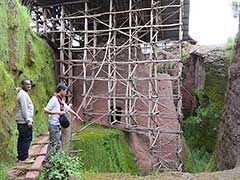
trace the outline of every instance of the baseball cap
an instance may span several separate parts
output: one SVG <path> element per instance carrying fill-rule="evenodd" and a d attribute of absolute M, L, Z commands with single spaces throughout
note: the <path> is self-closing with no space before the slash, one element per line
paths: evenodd
<path fill-rule="evenodd" d="M 69 88 L 63 83 L 61 82 L 57 84 L 56 88 L 56 92 L 58 92 L 62 90 L 66 90 Z"/>

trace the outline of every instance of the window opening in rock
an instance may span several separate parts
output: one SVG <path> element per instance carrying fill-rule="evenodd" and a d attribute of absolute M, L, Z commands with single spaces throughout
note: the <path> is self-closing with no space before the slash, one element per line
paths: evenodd
<path fill-rule="evenodd" d="M 117 105 L 115 110 L 114 111 L 113 106 L 109 107 L 111 108 L 111 112 L 110 119 L 111 124 L 113 124 L 117 122 L 120 122 L 121 120 L 122 108 L 118 106 Z"/>

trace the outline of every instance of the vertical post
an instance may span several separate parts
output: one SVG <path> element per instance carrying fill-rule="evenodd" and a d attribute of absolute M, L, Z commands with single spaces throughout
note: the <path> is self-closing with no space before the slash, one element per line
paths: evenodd
<path fill-rule="evenodd" d="M 137 44 L 138 44 L 135 39 L 136 44 L 134 45 L 135 53 L 134 51 L 135 55 L 134 53 L 135 61 L 139 60 L 138 59 L 138 56 L 137 51 L 138 51 L 136 43 Z M 136 13 L 136 11 L 134 16 L 135 18 L 134 17 L 135 20 L 135 26 L 139 26 L 138 15 Z M 138 33 L 136 32 L 134 33 L 136 38 L 138 38 Z M 139 29 L 135 30 L 138 31 L 138 30 Z"/>
<path fill-rule="evenodd" d="M 39 13 L 39 9 L 40 9 L 37 5 L 36 9 L 35 14 L 36 12 L 36 31 L 38 35 L 39 33 L 39 22 L 38 21 L 40 20 Z"/>
<path fill-rule="evenodd" d="M 47 21 L 46 23 L 47 15 L 47 9 L 45 8 L 43 8 L 43 19 L 44 17 L 43 26 L 43 30 L 44 34 L 48 35 L 47 34 Z"/>
<path fill-rule="evenodd" d="M 131 116 L 132 124 L 135 123 L 134 125 L 137 125 L 136 114 L 135 108 L 137 100 L 136 96 L 136 92 L 135 92 L 137 85 L 137 81 L 135 79 L 135 73 L 138 66 L 138 63 L 135 61 L 138 61 L 138 46 L 139 48 L 138 41 L 135 39 L 138 39 L 138 33 L 139 29 L 138 28 L 133 32 L 132 33 L 133 38 L 132 45 L 133 45 L 132 50 L 132 61 L 135 62 L 134 65 L 133 69 L 131 73 L 132 80 L 131 84 L 132 90 L 131 99 L 132 103 L 131 108 Z M 139 25 L 138 20 L 137 12 L 132 12 L 132 17 L 133 21 L 131 26 L 133 26 L 137 27 Z M 137 7 L 137 1 L 132 1 L 136 4 L 132 4 L 132 9 Z"/>
<path fill-rule="evenodd" d="M 177 155 L 177 169 L 178 171 L 182 171 L 181 153 L 181 148 L 182 150 L 181 143 L 181 132 L 180 134 L 181 128 L 181 122 L 180 122 L 182 118 L 182 103 L 181 86 L 181 80 L 180 78 L 182 74 L 182 62 L 179 62 L 178 65 L 178 78 L 177 82 L 178 86 L 178 101 L 177 105 L 178 123 L 178 129 L 179 133 L 177 136 L 177 149 L 176 147 Z M 179 57 L 182 58 L 182 48 L 183 30 L 183 18 L 184 4 L 184 0 L 180 0 L 179 18 Z"/>
<path fill-rule="evenodd" d="M 97 24 L 96 20 L 93 20 L 93 28 L 94 32 L 93 37 L 93 48 L 94 46 L 93 53 L 93 61 L 96 61 L 96 53 L 97 39 L 97 33 L 96 35 L 97 28 Z"/>
<path fill-rule="evenodd" d="M 63 18 L 64 16 L 64 7 L 62 4 L 61 9 L 61 16 L 60 20 L 61 24 L 60 42 L 60 76 L 63 76 L 65 71 L 65 67 L 63 62 L 64 60 L 64 48 L 65 36 L 64 32 L 65 34 L 64 30 L 65 32 L 65 23 Z"/>
<path fill-rule="evenodd" d="M 154 79 L 152 82 L 151 81 L 153 91 L 152 92 L 152 97 L 154 101 L 152 107 L 152 121 L 152 128 L 155 130 L 154 135 L 154 141 L 152 145 L 153 146 L 155 151 L 159 151 L 159 152 L 156 152 L 156 156 L 160 156 L 161 145 L 160 138 L 161 140 L 161 135 L 159 131 L 157 122 L 158 110 L 158 97 L 159 94 L 158 85 L 157 75 L 158 77 L 157 70 L 157 65 L 155 61 L 157 57 L 153 51 L 157 48 L 158 48 L 157 44 L 158 38 L 158 30 L 154 29 L 153 28 L 154 23 L 156 23 L 158 18 L 158 15 L 154 6 L 152 9 L 151 17 L 152 33 L 151 38 L 152 38 L 150 42 L 154 41 L 153 42 L 152 46 L 151 44 L 152 50 L 152 69 L 152 75 Z M 156 7 L 156 0 L 152 0 L 152 5 L 154 4 Z M 154 17 L 155 15 L 155 19 Z M 154 49 L 153 47 L 154 45 Z"/>
<path fill-rule="evenodd" d="M 87 68 L 86 61 L 88 60 L 87 56 L 87 52 L 88 38 L 88 20 L 87 16 L 88 10 L 88 5 L 86 1 L 85 4 L 85 12 L 84 29 L 85 32 L 84 37 L 84 47 L 83 64 L 83 79 L 84 77 L 83 84 L 83 115 L 85 115 L 85 113 L 84 113 L 86 109 L 86 102 L 87 98 L 84 96 L 86 96 L 87 86 L 86 78 L 87 74 Z"/>
<path fill-rule="evenodd" d="M 91 66 L 92 70 L 92 77 L 90 78 L 94 78 L 96 72 L 95 69 L 96 68 L 94 62 L 98 61 L 96 59 L 96 54 L 97 50 L 96 52 L 97 42 L 97 32 L 96 34 L 97 30 L 97 23 L 95 19 L 93 21 L 93 28 L 94 32 L 93 37 L 93 53 L 92 64 L 92 68 Z M 92 100 L 90 106 L 91 111 L 93 110 L 94 106 L 94 104 Z"/>
<path fill-rule="evenodd" d="M 65 75 L 65 66 L 63 61 L 65 60 L 64 53 L 65 33 L 65 22 L 63 18 L 64 18 L 64 7 L 62 4 L 61 9 L 61 16 L 60 20 L 61 24 L 60 43 L 60 77 L 61 75 L 63 79 Z M 69 152 L 70 143 L 71 133 L 71 129 L 70 127 L 68 128 L 63 128 L 62 131 L 62 137 L 63 149 L 67 152 Z M 70 120 L 70 117 L 69 118 Z"/>
<path fill-rule="evenodd" d="M 112 94 L 111 90 L 112 86 L 112 79 L 111 75 L 112 73 L 112 69 L 111 65 L 112 67 L 111 56 L 111 37 L 112 31 L 111 33 L 112 29 L 112 10 L 113 4 L 112 0 L 110 0 L 109 3 L 109 31 L 108 35 L 107 50 L 106 48 L 108 55 L 108 95 L 107 95 L 108 97 L 107 101 L 108 105 L 108 108 L 109 116 L 111 112 L 114 119 L 112 120 L 115 121 L 115 116 L 114 117 L 113 113 L 115 114 L 115 109 L 113 108 L 111 108 L 111 100 Z"/>
<path fill-rule="evenodd" d="M 156 122 L 156 116 L 157 118 L 156 114 L 158 110 L 158 84 L 157 75 L 158 77 L 157 70 L 157 65 L 155 61 L 154 63 L 154 60 L 157 60 L 157 56 L 153 51 L 154 57 L 153 55 L 153 69 L 154 73 L 153 71 L 154 79 L 154 102 L 153 111 L 152 111 L 154 114 L 154 122 Z M 159 31 L 160 30 L 156 29 L 154 30 L 154 34 L 152 38 L 153 38 L 155 48 L 158 48 L 157 44 L 158 40 L 158 35 Z M 156 9 L 155 8 L 153 9 L 154 13 L 152 18 L 154 19 L 151 21 L 154 21 L 153 24 L 157 24 L 158 26 L 159 20 L 158 22 L 159 15 Z M 162 3 L 155 0 L 153 0 L 153 2 L 155 5 L 155 6 L 160 3 Z M 154 17 L 155 15 L 155 19 Z"/>
<path fill-rule="evenodd" d="M 112 89 L 113 93 L 112 92 L 113 96 L 113 109 L 116 110 L 116 88 L 117 82 L 116 77 L 117 79 L 116 74 L 117 67 L 116 62 L 116 37 L 117 39 L 116 34 L 117 36 L 116 31 L 117 30 L 114 30 L 113 33 L 113 48 L 114 46 L 113 52 L 113 56 L 112 60 L 113 66 L 113 91 Z M 116 27 L 116 15 L 114 12 L 113 19 L 113 28 L 115 29 Z M 116 120 L 116 115 L 114 115 L 114 120 Z M 116 111 L 113 113 L 116 114 Z M 115 10 L 114 8 L 113 11 Z"/>
<path fill-rule="evenodd" d="M 151 78 L 152 78 L 153 63 L 152 61 L 149 65 L 149 78 L 150 78 L 148 82 L 148 93 L 149 99 L 148 116 L 148 125 L 149 131 L 150 153 L 150 165 L 152 171 L 153 169 L 153 152 L 151 152 L 152 148 L 153 138 L 153 131 L 151 129 L 153 128 L 152 121 L 152 87 L 152 82 Z M 150 20 L 150 38 L 149 36 L 150 42 L 149 40 L 150 46 L 150 53 L 149 58 L 151 62 L 153 59 L 153 44 L 152 40 L 153 34 L 153 0 L 151 0 Z"/>
<path fill-rule="evenodd" d="M 67 128 L 62 128 L 62 138 L 63 150 L 69 153 L 70 149 L 70 142 L 71 136 L 72 120 L 72 116 L 69 112 L 67 115 L 67 116 L 70 122 L 70 126 Z"/>
<path fill-rule="evenodd" d="M 68 54 L 69 62 L 73 61 L 72 60 L 72 50 L 71 50 L 72 48 L 74 36 L 73 28 L 71 24 L 70 23 L 69 21 L 69 28 L 70 30 L 68 40 Z M 73 80 L 74 79 L 70 78 L 68 80 L 67 78 L 69 88 L 70 88 L 67 93 L 68 93 L 67 96 L 68 100 L 67 101 L 68 103 L 72 103 L 73 99 L 73 97 L 71 93 L 73 92 Z M 73 67 L 72 63 L 69 63 L 68 66 L 69 71 L 68 73 L 69 75 L 67 76 L 72 77 L 73 75 Z"/>
<path fill-rule="evenodd" d="M 128 56 L 128 63 L 129 61 L 128 68 L 128 80 L 127 84 L 129 93 L 128 106 L 128 122 L 127 127 L 130 127 L 132 123 L 131 122 L 130 117 L 132 106 L 132 89 L 131 84 L 133 80 L 132 77 L 132 67 L 131 63 L 132 59 L 132 0 L 129 0 L 129 39 Z"/>
<path fill-rule="evenodd" d="M 56 22 L 54 21 L 52 22 L 53 26 L 51 29 L 53 32 L 51 34 L 51 40 L 54 44 L 55 43 L 56 35 L 57 34 L 53 31 L 56 31 Z"/>

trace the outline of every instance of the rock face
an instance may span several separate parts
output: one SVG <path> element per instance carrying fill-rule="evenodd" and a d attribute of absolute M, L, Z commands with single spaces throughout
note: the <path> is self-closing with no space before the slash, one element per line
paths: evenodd
<path fill-rule="evenodd" d="M 35 135 L 43 133 L 47 130 L 47 123 L 46 116 L 43 111 L 44 107 L 53 93 L 55 84 L 53 70 L 53 60 L 52 53 L 49 46 L 32 31 L 29 25 L 29 18 L 27 9 L 19 4 L 19 1 L 11 0 L 13 1 L 4 0 L 0 0 L 0 34 L 1 38 L 0 45 L 0 80 L 2 87 L 0 91 L 0 156 L 2 167 L 14 160 L 16 145 L 16 137 L 17 131 L 15 119 L 15 102 L 16 94 L 15 87 L 20 86 L 20 81 L 26 77 L 31 79 L 36 86 L 30 93 L 34 106 L 35 111 L 34 118 L 34 133 Z M 1 172 L 2 168 L 0 170 L 0 174 L 3 175 Z"/>
<path fill-rule="evenodd" d="M 222 111 L 224 106 L 224 101 L 225 93 L 227 89 L 228 71 L 230 60 L 229 51 L 222 47 L 206 46 L 192 46 L 190 53 L 190 57 L 184 63 L 183 90 L 182 88 L 183 98 L 183 103 L 184 113 L 191 115 L 184 120 L 184 130 L 186 141 L 190 149 L 203 149 L 208 153 L 212 154 L 211 160 L 215 158 L 215 153 L 220 121 L 222 115 Z M 206 160 L 206 164 L 208 163 L 207 167 L 210 171 L 216 169 L 215 160 L 210 161 Z M 185 160 L 185 169 L 192 170 L 194 165 L 188 162 L 188 156 Z"/>
<path fill-rule="evenodd" d="M 218 142 L 217 151 L 217 164 L 219 169 L 221 170 L 225 169 L 229 169 L 239 165 L 240 163 L 240 105 L 240 67 L 240 41 L 238 41 L 234 58 L 230 68 L 230 74 L 228 87 L 224 110 L 220 127 Z"/>
<path fill-rule="evenodd" d="M 197 104 L 196 100 L 193 94 L 193 89 L 204 89 L 209 97 L 216 106 L 220 109 L 222 108 L 224 103 L 223 98 L 225 94 L 226 89 L 228 70 L 227 72 L 229 61 L 229 51 L 228 51 L 222 47 L 212 46 L 192 46 L 190 51 L 191 57 L 184 62 L 184 68 L 183 87 L 182 91 L 183 95 L 183 107 L 186 112 L 192 112 L 196 108 Z"/>

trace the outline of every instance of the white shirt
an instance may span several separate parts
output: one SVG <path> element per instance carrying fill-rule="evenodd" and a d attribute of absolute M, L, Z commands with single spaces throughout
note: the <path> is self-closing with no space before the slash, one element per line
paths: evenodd
<path fill-rule="evenodd" d="M 55 112 L 59 112 L 60 110 L 60 104 L 57 97 L 55 96 L 53 96 L 49 101 L 46 107 L 49 110 Z M 60 125 L 59 119 L 59 115 L 55 115 L 49 114 L 49 116 L 48 120 L 50 124 L 55 125 Z M 68 106 L 63 100 L 62 102 L 64 105 L 64 111 L 67 112 L 70 110 L 70 106 Z"/>

